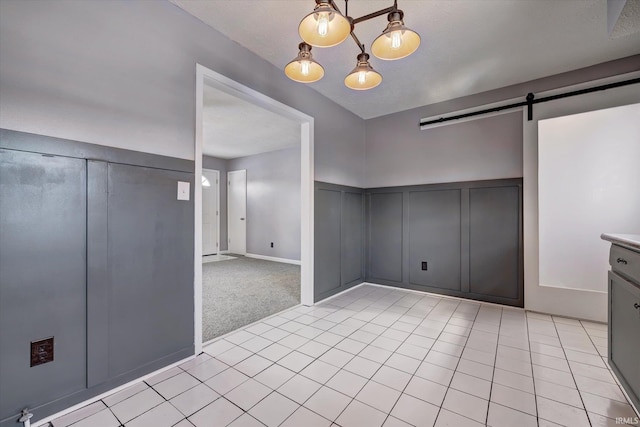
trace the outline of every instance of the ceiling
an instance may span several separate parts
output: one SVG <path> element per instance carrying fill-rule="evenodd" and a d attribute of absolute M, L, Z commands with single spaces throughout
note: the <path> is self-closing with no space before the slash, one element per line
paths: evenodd
<path fill-rule="evenodd" d="M 607 0 L 398 0 L 398 5 L 405 13 L 405 24 L 422 35 L 422 44 L 416 53 L 399 61 L 382 61 L 372 56 L 371 65 L 385 77 L 381 85 L 369 91 L 354 91 L 344 87 L 343 80 L 355 65 L 359 49 L 350 38 L 334 48 L 314 48 L 312 54 L 325 68 L 325 78 L 309 85 L 325 96 L 365 119 L 523 82 L 640 53 L 640 25 L 609 38 L 607 27 Z M 313 10 L 314 0 L 170 0 L 178 6 L 281 69 L 297 55 L 300 40 L 297 30 L 300 19 Z M 382 16 L 356 25 L 355 33 L 367 48 L 386 26 L 386 17 Z M 350 0 L 349 16 L 358 17 L 391 5 L 393 0 Z M 340 9 L 344 12 L 344 0 L 335 0 Z"/>
<path fill-rule="evenodd" d="M 203 154 L 223 159 L 232 159 L 281 149 L 301 144 L 300 127 L 299 123 L 234 96 L 212 87 L 205 85 L 203 103 Z"/>

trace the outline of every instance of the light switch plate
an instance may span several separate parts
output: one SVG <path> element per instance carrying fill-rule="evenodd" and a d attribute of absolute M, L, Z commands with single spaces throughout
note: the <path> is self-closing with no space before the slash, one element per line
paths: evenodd
<path fill-rule="evenodd" d="M 190 198 L 190 184 L 191 183 L 187 182 L 178 181 L 177 194 L 177 199 L 180 200 L 189 200 Z"/>

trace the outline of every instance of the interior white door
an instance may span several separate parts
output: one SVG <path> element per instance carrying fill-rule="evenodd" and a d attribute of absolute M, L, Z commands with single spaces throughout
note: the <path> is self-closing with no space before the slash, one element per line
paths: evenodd
<path fill-rule="evenodd" d="M 228 248 L 229 252 L 242 255 L 246 254 L 246 174 L 246 170 L 240 170 L 236 171 L 231 171 L 227 173 L 228 189 Z"/>
<path fill-rule="evenodd" d="M 203 169 L 202 176 L 202 246 L 203 244 L 202 252 L 203 256 L 217 254 L 219 245 L 219 171 L 206 169 Z"/>

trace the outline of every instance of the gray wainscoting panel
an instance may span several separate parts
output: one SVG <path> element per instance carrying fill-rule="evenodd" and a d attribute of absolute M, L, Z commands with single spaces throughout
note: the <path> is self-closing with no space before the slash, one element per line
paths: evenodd
<path fill-rule="evenodd" d="M 87 164 L 87 328 L 87 386 L 92 387 L 109 379 L 109 287 L 108 264 L 108 163 L 100 161 L 90 160 Z"/>
<path fill-rule="evenodd" d="M 370 201 L 367 209 L 368 229 L 367 250 L 369 254 L 366 279 L 369 282 L 481 300 L 523 307 L 522 208 L 522 178 L 366 189 Z M 422 270 L 422 261 L 427 261 L 427 270 Z"/>
<path fill-rule="evenodd" d="M 193 174 L 109 163 L 108 172 L 108 263 L 110 312 L 109 337 L 110 356 L 109 365 L 110 376 L 116 376 L 148 364 L 160 358 L 193 346 L 193 273 L 194 217 L 193 202 L 177 200 L 177 181 L 190 182 L 192 200 L 194 183 Z"/>
<path fill-rule="evenodd" d="M 193 354 L 193 237 L 194 223 L 193 190 L 194 183 L 193 162 L 189 161 L 19 132 L 0 130 L 0 427 L 13 427 L 22 409 L 28 406 L 34 414 L 33 422 L 189 356 Z M 54 336 L 54 362 L 30 367 L 30 341 Z M 177 180 L 190 182 L 191 196 L 189 201 L 177 201 Z"/>
<path fill-rule="evenodd" d="M 364 243 L 364 196 L 362 191 L 357 192 L 343 191 L 342 196 L 341 240 L 341 287 L 356 282 L 361 283 L 363 277 Z"/>
<path fill-rule="evenodd" d="M 341 253 L 340 249 L 341 243 L 341 192 L 328 189 L 316 188 L 315 195 L 315 224 L 314 239 L 315 243 L 314 278 L 314 293 L 317 301 L 322 296 L 340 287 L 341 283 Z"/>
<path fill-rule="evenodd" d="M 25 407 L 35 407 L 83 389 L 86 383 L 86 160 L 49 156 L 0 149 L 0 407 L 0 420 L 13 416 Z M 54 361 L 30 368 L 30 342 L 54 336 Z"/>
<path fill-rule="evenodd" d="M 403 236 L 403 192 L 393 192 L 373 193 L 369 195 L 369 245 L 368 249 L 369 257 L 367 268 L 369 278 L 396 282 L 402 282 Z"/>
<path fill-rule="evenodd" d="M 469 236 L 470 255 L 469 268 L 469 284 L 471 293 L 515 300 L 519 298 L 520 287 L 513 285 L 519 283 L 520 265 L 520 228 L 519 187 L 515 186 L 503 187 L 471 188 L 469 192 L 470 229 Z"/>
<path fill-rule="evenodd" d="M 409 281 L 414 284 L 461 291 L 461 192 L 458 188 L 453 190 L 415 191 L 409 192 Z M 422 262 L 427 262 L 427 270 L 422 270 Z"/>
<path fill-rule="evenodd" d="M 316 302 L 363 282 L 364 278 L 364 190 L 352 187 L 320 182 L 315 182 L 314 233 L 315 238 L 314 249 L 314 297 Z"/>

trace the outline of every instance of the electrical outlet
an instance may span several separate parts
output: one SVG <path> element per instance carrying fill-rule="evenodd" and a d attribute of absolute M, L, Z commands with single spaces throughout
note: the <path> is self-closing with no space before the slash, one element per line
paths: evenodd
<path fill-rule="evenodd" d="M 30 366 L 32 367 L 46 363 L 54 361 L 54 337 L 50 337 L 48 338 L 31 342 L 31 362 Z"/>
<path fill-rule="evenodd" d="M 426 261 L 422 261 L 424 262 L 421 262 L 421 270 L 426 271 L 428 268 L 427 262 Z"/>
<path fill-rule="evenodd" d="M 272 248 L 274 247 L 274 243 L 272 241 L 270 244 L 271 249 Z"/>

